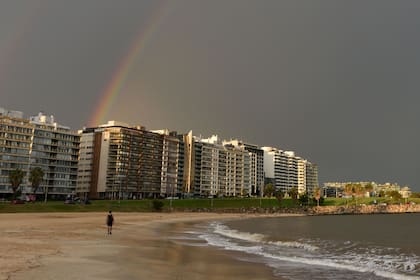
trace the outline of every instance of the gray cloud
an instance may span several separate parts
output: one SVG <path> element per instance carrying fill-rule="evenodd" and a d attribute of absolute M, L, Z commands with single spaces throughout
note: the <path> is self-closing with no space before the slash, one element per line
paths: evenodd
<path fill-rule="evenodd" d="M 70 1 L 0 2 L 0 37 L 5 39 L 0 44 L 0 90 L 1 106 L 24 111 L 31 115 L 40 110 L 55 114 L 60 121 L 77 129 L 87 123 L 97 102 L 120 62 L 140 32 L 146 28 L 158 10 L 164 7 L 167 13 L 157 21 L 156 31 L 150 34 L 128 77 L 124 88 L 107 117 L 145 125 L 150 128 L 166 127 L 182 131 L 192 129 L 199 134 L 217 133 L 226 138 L 239 137 L 254 143 L 294 150 L 300 155 L 319 164 L 320 181 L 367 180 L 399 182 L 420 191 L 416 160 L 419 156 L 419 132 L 415 123 L 419 118 L 419 80 L 417 76 L 420 67 L 418 1 L 378 1 L 348 2 L 326 1 L 144 1 L 93 1 Z M 19 26 L 24 21 L 26 28 Z"/>

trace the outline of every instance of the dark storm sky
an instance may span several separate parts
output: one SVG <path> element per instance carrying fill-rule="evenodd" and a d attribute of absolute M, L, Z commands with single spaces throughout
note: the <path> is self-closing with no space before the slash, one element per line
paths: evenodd
<path fill-rule="evenodd" d="M 141 52 L 137 55 L 119 97 L 108 113 L 107 118 L 143 125 L 150 129 L 167 128 L 184 132 L 192 129 L 194 133 L 208 136 L 214 133 L 226 138 L 237 137 L 253 143 L 291 150 L 319 165 L 320 181 L 370 180 L 380 182 L 397 182 L 420 191 L 419 153 L 420 85 L 420 1 L 257 1 L 253 0 L 187 1 L 117 1 L 111 0 L 47 1 L 0 1 L 0 107 L 24 111 L 27 116 L 42 111 L 54 115 L 60 123 L 79 129 L 89 122 L 100 99 L 120 63 L 141 33 L 152 27 L 154 31 L 150 33 Z"/>

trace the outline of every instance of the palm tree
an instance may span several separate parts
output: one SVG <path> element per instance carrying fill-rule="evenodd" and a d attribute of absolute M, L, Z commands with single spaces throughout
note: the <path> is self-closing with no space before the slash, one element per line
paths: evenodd
<path fill-rule="evenodd" d="M 39 167 L 36 167 L 30 170 L 29 179 L 32 185 L 33 194 L 36 195 L 36 192 L 43 180 L 44 175 L 44 171 Z"/>
<path fill-rule="evenodd" d="M 9 172 L 9 180 L 11 184 L 13 193 L 13 200 L 17 199 L 16 198 L 16 195 L 19 188 L 23 181 L 24 176 L 25 178 L 25 173 L 23 170 L 19 169 L 16 169 Z"/>
<path fill-rule="evenodd" d="M 266 196 L 271 198 L 275 190 L 273 185 L 272 183 L 268 183 L 265 187 L 264 189 L 264 193 Z"/>
<path fill-rule="evenodd" d="M 356 207 L 358 203 L 357 202 L 357 198 L 359 197 L 363 197 L 364 193 L 365 195 L 365 190 L 363 186 L 360 184 L 355 184 L 353 190 L 353 194 L 356 200 Z"/>
<path fill-rule="evenodd" d="M 346 203 L 348 206 L 348 199 L 347 199 L 348 197 L 353 195 L 354 189 L 354 185 L 351 183 L 347 184 L 346 184 L 344 188 L 344 192 L 346 196 Z"/>
<path fill-rule="evenodd" d="M 288 193 L 289 195 L 295 203 L 296 203 L 296 202 L 298 198 L 298 191 L 296 187 L 294 187 L 290 189 Z"/>
<path fill-rule="evenodd" d="M 281 205 L 281 202 L 285 195 L 285 194 L 282 190 L 278 189 L 280 190 L 276 190 L 274 194 L 278 201 L 279 205 Z"/>

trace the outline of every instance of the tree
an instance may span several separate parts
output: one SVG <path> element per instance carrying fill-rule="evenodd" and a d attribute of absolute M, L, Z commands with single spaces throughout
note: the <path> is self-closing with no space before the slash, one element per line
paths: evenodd
<path fill-rule="evenodd" d="M 398 200 L 402 198 L 402 196 L 398 191 L 394 190 L 390 191 L 389 191 L 385 194 L 388 196 L 392 198 L 393 199 Z"/>
<path fill-rule="evenodd" d="M 265 195 L 271 198 L 274 193 L 275 190 L 273 185 L 271 184 L 273 183 L 269 183 L 265 186 L 264 193 Z"/>
<path fill-rule="evenodd" d="M 352 196 L 354 191 L 354 185 L 350 183 L 348 184 L 346 184 L 344 188 L 344 192 L 346 196 Z"/>
<path fill-rule="evenodd" d="M 298 199 L 300 203 L 300 205 L 305 206 L 309 206 L 310 204 L 310 200 L 308 192 L 306 192 L 304 193 L 300 195 L 299 194 L 299 199 Z"/>
<path fill-rule="evenodd" d="M 13 193 L 13 200 L 17 199 L 16 198 L 17 190 L 18 192 L 19 188 L 23 181 L 24 176 L 25 178 L 25 173 L 23 170 L 19 169 L 16 169 L 9 172 L 9 180 L 11 184 Z"/>
<path fill-rule="evenodd" d="M 29 179 L 32 185 L 32 190 L 34 195 L 36 195 L 36 192 L 43 180 L 44 175 L 44 171 L 39 167 L 36 167 L 30 170 Z"/>
<path fill-rule="evenodd" d="M 410 198 L 420 198 L 420 192 L 413 192 L 412 194 L 411 192 Z"/>
<path fill-rule="evenodd" d="M 347 183 L 344 189 L 344 194 L 345 192 L 346 196 L 351 196 L 356 199 L 356 206 L 357 204 L 357 198 L 362 196 L 365 192 L 365 188 L 363 188 L 361 184 L 351 183 L 348 184 Z"/>
<path fill-rule="evenodd" d="M 152 209 L 157 212 L 163 211 L 162 210 L 164 206 L 164 202 L 160 200 L 159 200 L 156 199 L 152 201 Z"/>
<path fill-rule="evenodd" d="M 317 202 L 317 206 L 321 205 L 319 203 L 321 196 L 321 189 L 319 187 L 315 187 L 314 190 L 314 198 L 315 198 Z"/>
<path fill-rule="evenodd" d="M 296 202 L 298 198 L 298 191 L 296 187 L 294 187 L 290 189 L 288 193 L 290 197 L 291 197 L 294 202 Z"/>
<path fill-rule="evenodd" d="M 368 192 L 369 192 L 369 196 L 370 196 L 372 191 L 373 191 L 374 188 L 372 184 L 370 183 L 369 183 L 365 185 L 365 191 Z"/>
<path fill-rule="evenodd" d="M 356 199 L 356 206 L 357 204 L 357 198 L 359 197 L 363 197 L 363 196 L 365 193 L 365 188 L 360 184 L 354 184 L 353 193 L 353 194 Z"/>
<path fill-rule="evenodd" d="M 275 196 L 278 201 L 279 205 L 281 205 L 281 202 L 285 195 L 285 194 L 282 190 L 278 189 L 280 190 L 276 190 L 274 193 Z"/>

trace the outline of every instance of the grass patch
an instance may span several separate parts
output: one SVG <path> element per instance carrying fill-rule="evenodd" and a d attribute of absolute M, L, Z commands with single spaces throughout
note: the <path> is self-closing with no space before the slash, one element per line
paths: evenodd
<path fill-rule="evenodd" d="M 82 204 L 66 204 L 62 201 L 55 201 L 28 203 L 17 205 L 13 205 L 8 202 L 0 202 L 0 213 L 31 213 L 54 212 L 106 212 L 110 210 L 120 212 L 151 212 L 155 210 L 153 206 L 153 200 L 92 200 L 90 204 L 86 205 Z M 288 208 L 299 208 L 299 203 L 296 203 L 290 199 L 283 199 L 280 207 L 278 201 L 274 198 L 216 198 L 214 199 L 176 199 L 171 201 L 167 199 L 160 200 L 163 204 L 162 211 L 179 210 L 177 211 L 208 209 L 238 209 L 261 208 L 271 208 L 275 207 Z M 370 205 L 375 200 L 379 203 L 396 204 L 405 203 L 404 199 L 398 201 L 387 198 L 357 198 L 357 205 L 363 204 Z M 323 205 L 332 206 L 356 205 L 356 199 L 334 198 L 326 198 Z M 411 198 L 407 200 L 420 205 L 420 198 Z"/>

